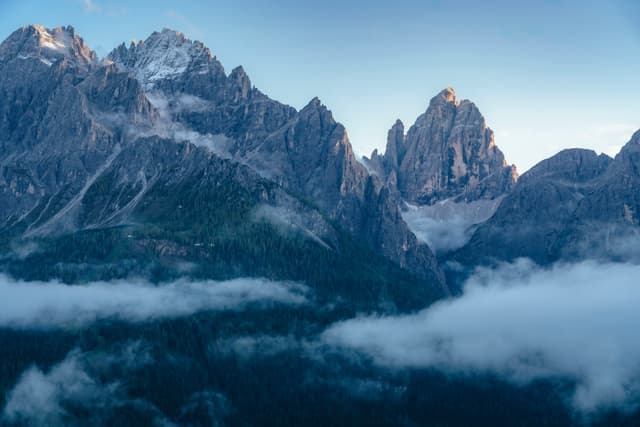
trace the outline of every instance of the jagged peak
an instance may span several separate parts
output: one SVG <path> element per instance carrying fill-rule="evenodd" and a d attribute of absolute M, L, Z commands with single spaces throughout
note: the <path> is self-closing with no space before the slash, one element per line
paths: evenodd
<path fill-rule="evenodd" d="M 85 66 L 95 61 L 97 55 L 86 45 L 81 37 L 77 36 L 74 28 L 70 25 L 58 27 L 51 29 L 39 24 L 30 24 L 22 27 L 11 34 L 0 46 L 0 57 L 15 57 L 22 60 L 27 59 L 37 59 L 49 66 L 63 57 L 72 63 Z"/>
<path fill-rule="evenodd" d="M 315 117 L 318 117 L 324 125 L 328 125 L 331 126 L 337 124 L 343 127 L 342 125 L 336 122 L 331 111 L 322 103 L 320 99 L 316 96 L 310 100 L 308 104 L 299 111 L 299 117 L 305 121 Z M 345 132 L 346 135 L 346 129 Z"/>
<path fill-rule="evenodd" d="M 229 77 L 235 80 L 246 80 L 250 81 L 248 76 L 242 65 L 239 65 L 233 69 L 229 75 Z"/>
<path fill-rule="evenodd" d="M 620 159 L 631 153 L 636 153 L 640 151 L 640 129 L 634 133 L 629 141 L 622 147 L 620 151 L 615 157 L 616 159 Z"/>
<path fill-rule="evenodd" d="M 456 93 L 452 87 L 447 87 L 439 92 L 436 96 L 431 99 L 430 104 L 439 103 L 451 103 L 456 104 Z"/>
<path fill-rule="evenodd" d="M 324 105 L 322 103 L 318 96 L 314 96 L 307 105 L 308 106 L 320 107 Z"/>
<path fill-rule="evenodd" d="M 331 111 L 325 106 L 317 96 L 314 96 L 307 104 L 307 105 L 300 110 L 300 113 L 304 115 L 314 111 L 317 111 L 324 114 L 329 113 L 327 114 L 331 115 Z"/>
<path fill-rule="evenodd" d="M 222 66 L 203 43 L 197 40 L 193 41 L 180 31 L 164 28 L 160 31 L 155 31 L 145 39 L 127 48 L 124 43 L 110 53 L 108 57 L 132 72 L 139 81 L 147 88 L 153 87 L 159 80 L 175 78 L 190 70 L 198 74 L 205 74 L 212 71 L 216 73 L 224 73 Z"/>

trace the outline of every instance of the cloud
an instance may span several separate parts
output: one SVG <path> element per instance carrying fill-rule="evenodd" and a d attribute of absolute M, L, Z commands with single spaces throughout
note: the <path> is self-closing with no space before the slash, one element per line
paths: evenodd
<path fill-rule="evenodd" d="M 254 336 L 242 336 L 219 340 L 213 343 L 209 347 L 209 353 L 216 355 L 233 355 L 245 361 L 249 360 L 256 357 L 268 357 L 275 356 L 281 353 L 291 351 L 296 351 L 302 353 L 313 353 L 313 343 L 288 335 L 286 336 L 256 335 Z"/>
<path fill-rule="evenodd" d="M 120 418 L 146 420 L 149 425 L 167 426 L 216 425 L 222 425 L 232 406 L 224 394 L 210 390 L 202 390 L 185 397 L 185 402 L 179 409 L 176 420 L 172 420 L 155 405 L 131 392 L 130 387 L 135 388 L 137 374 L 149 369 L 155 369 L 151 348 L 142 342 L 136 341 L 117 345 L 108 351 L 83 351 L 75 349 L 68 353 L 64 359 L 46 370 L 33 366 L 24 371 L 6 397 L 6 403 L 0 415 L 0 424 L 51 427 L 74 425 L 117 425 Z"/>
<path fill-rule="evenodd" d="M 105 376 L 100 374 L 117 368 L 129 373 L 149 364 L 153 361 L 146 347 L 139 342 L 131 342 L 117 349 L 113 353 L 71 351 L 63 360 L 45 372 L 36 366 L 32 366 L 23 373 L 13 388 L 7 393 L 6 404 L 2 412 L 0 419 L 21 425 L 42 426 L 76 425 L 74 411 L 84 412 L 90 410 L 94 418 L 103 418 L 117 406 L 121 406 L 126 399 L 125 391 L 119 381 L 107 382 L 100 380 Z"/>
<path fill-rule="evenodd" d="M 430 206 L 416 206 L 408 205 L 408 210 L 402 213 L 403 219 L 418 239 L 428 244 L 435 253 L 440 254 L 460 248 L 468 242 L 472 235 L 476 225 L 486 221 L 495 213 L 503 197 L 490 200 L 480 200 L 468 203 L 446 200 Z"/>
<path fill-rule="evenodd" d="M 101 11 L 102 9 L 97 3 L 92 0 L 82 0 L 82 4 L 85 12 L 88 13 L 97 13 Z"/>
<path fill-rule="evenodd" d="M 106 2 L 106 4 L 102 4 L 95 0 L 80 0 L 85 13 L 88 14 L 100 14 L 105 15 L 109 17 L 120 17 L 125 15 L 128 13 L 128 9 L 126 7 L 116 6 L 112 4 L 114 2 Z"/>
<path fill-rule="evenodd" d="M 327 249 L 332 249 L 323 239 L 324 235 L 327 235 L 329 231 L 325 222 L 321 215 L 314 212 L 302 214 L 299 206 L 273 206 L 264 204 L 257 207 L 252 213 L 254 220 L 268 222 L 285 234 L 289 232 L 298 233 L 304 237 L 312 240 Z"/>
<path fill-rule="evenodd" d="M 257 305 L 262 306 L 272 304 L 302 304 L 307 301 L 305 295 L 307 288 L 299 284 L 246 278 L 223 281 L 195 281 L 181 280 L 161 285 L 154 285 L 142 280 L 126 280 L 110 282 L 95 282 L 82 285 L 67 285 L 57 281 L 45 282 L 32 282 L 18 281 L 0 274 L 0 327 L 31 328 L 81 327 L 102 319 L 113 319 L 138 322 L 161 318 L 183 316 L 206 310 L 237 310 Z"/>
<path fill-rule="evenodd" d="M 322 334 L 322 341 L 330 345 L 367 354 L 379 365 L 397 368 L 414 368 L 433 367 L 452 372 L 488 372 L 500 374 L 514 383 L 524 384 L 535 379 L 566 379 L 576 382 L 571 399 L 575 408 L 586 413 L 607 407 L 634 408 L 640 403 L 640 342 L 637 338 L 637 329 L 640 324 L 640 287 L 637 282 L 640 272 L 639 265 L 587 262 L 542 269 L 527 259 L 493 269 L 480 269 L 468 280 L 462 297 L 441 302 L 416 314 L 392 317 L 361 317 L 334 324 Z"/>
<path fill-rule="evenodd" d="M 151 127 L 147 129 L 141 128 L 140 124 L 131 124 L 124 118 L 113 116 L 107 120 L 127 126 L 131 137 L 145 137 L 154 135 L 179 141 L 188 141 L 197 146 L 202 146 L 222 158 L 230 158 L 229 149 L 233 143 L 232 139 L 223 134 L 199 133 L 172 119 L 181 112 L 195 112 L 207 109 L 211 105 L 208 101 L 192 95 L 180 94 L 170 99 L 164 94 L 158 91 L 147 91 L 146 97 L 159 114 L 160 120 L 151 123 Z"/>

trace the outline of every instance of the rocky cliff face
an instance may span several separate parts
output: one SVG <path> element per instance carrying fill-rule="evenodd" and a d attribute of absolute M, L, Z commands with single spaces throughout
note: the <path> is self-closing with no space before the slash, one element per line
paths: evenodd
<path fill-rule="evenodd" d="M 253 87 L 242 67 L 228 74 L 205 46 L 169 29 L 153 34 L 146 40 L 128 47 L 121 45 L 100 63 L 69 27 L 52 30 L 31 26 L 17 31 L 0 46 L 0 94 L 11 102 L 0 105 L 0 127 L 3 153 L 0 159 L 0 225 L 7 234 L 35 237 L 133 223 L 141 206 L 159 186 L 177 182 L 191 182 L 214 167 L 217 171 L 247 169 L 235 183 L 246 190 L 264 182 L 276 186 L 256 199 L 274 207 L 297 210 L 306 230 L 325 244 L 336 239 L 334 223 L 402 267 L 412 270 L 441 292 L 445 291 L 442 275 L 429 248 L 415 239 L 380 183 L 355 158 L 344 127 L 334 120 L 329 110 L 316 98 L 300 111 L 272 100 Z M 172 142 L 182 162 L 171 161 Z"/>
<path fill-rule="evenodd" d="M 640 260 L 640 224 L 637 213 L 640 208 L 640 201 L 637 190 L 640 183 L 640 132 L 637 132 L 614 159 L 602 154 L 598 155 L 590 150 L 575 149 L 565 150 L 550 158 L 539 163 L 521 177 L 514 189 L 503 201 L 494 216 L 477 230 L 468 245 L 452 256 L 465 264 L 477 264 L 490 261 L 510 260 L 520 257 L 528 257 L 543 265 L 560 260 L 598 259 L 611 260 Z"/>
<path fill-rule="evenodd" d="M 437 201 L 459 196 L 462 200 L 492 199 L 504 194 L 512 188 L 518 177 L 514 166 L 508 166 L 501 151 L 495 145 L 493 132 L 489 129 L 475 104 L 467 100 L 457 101 L 454 90 L 448 87 L 432 99 L 426 112 L 418 117 L 415 123 L 404 135 L 404 125 L 398 120 L 389 131 L 385 153 L 382 157 L 375 151 L 370 160 L 372 166 L 389 185 L 391 189 L 397 189 L 404 200 L 418 204 L 432 204 Z"/>
<path fill-rule="evenodd" d="M 344 127 L 334 119 L 330 111 L 315 97 L 300 112 L 271 99 L 252 86 L 248 76 L 241 67 L 236 68 L 227 77 L 216 58 L 212 57 L 208 49 L 197 42 L 191 42 L 179 33 L 166 30 L 151 36 L 145 41 L 127 48 L 121 46 L 110 54 L 109 58 L 140 81 L 167 119 L 199 134 L 217 137 L 216 150 L 235 161 L 248 165 L 264 177 L 275 182 L 293 194 L 317 206 L 330 218 L 389 258 L 429 279 L 442 280 L 433 255 L 427 246 L 418 242 L 404 223 L 396 206 L 388 203 L 388 196 L 381 194 L 382 186 L 356 159 Z M 166 72 L 165 65 L 149 58 L 167 58 L 171 69 L 177 69 L 181 72 Z M 379 226 L 372 235 L 370 226 L 376 222 Z"/>

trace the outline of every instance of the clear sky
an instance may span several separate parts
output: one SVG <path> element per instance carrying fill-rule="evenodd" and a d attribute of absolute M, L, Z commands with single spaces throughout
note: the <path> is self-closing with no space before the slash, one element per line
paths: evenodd
<path fill-rule="evenodd" d="M 49 27 L 71 24 L 101 57 L 122 41 L 137 40 L 165 27 L 183 31 L 189 38 L 202 40 L 229 70 L 243 64 L 254 85 L 273 98 L 301 109 L 316 94 L 333 111 L 335 118 L 346 126 L 356 152 L 368 155 L 373 148 L 384 148 L 387 131 L 398 117 L 408 126 L 426 109 L 429 99 L 446 86 L 454 87 L 460 99 L 467 98 L 475 102 L 496 134 L 496 141 L 510 163 L 515 163 L 521 172 L 563 148 L 584 147 L 612 154 L 640 127 L 640 0 L 527 1 L 415 0 L 378 1 L 321 0 L 217 1 L 58 0 L 54 1 L 0 0 L 0 36 L 2 40 L 21 25 L 39 23 Z"/>

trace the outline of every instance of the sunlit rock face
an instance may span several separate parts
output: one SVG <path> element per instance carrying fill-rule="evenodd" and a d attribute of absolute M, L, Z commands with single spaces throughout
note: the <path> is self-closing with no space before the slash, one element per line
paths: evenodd
<path fill-rule="evenodd" d="M 86 67 L 96 61 L 96 55 L 75 32 L 74 28 L 70 26 L 48 29 L 40 25 L 29 25 L 21 28 L 10 35 L 2 44 L 0 48 L 0 60 L 5 61 L 17 60 L 22 61 L 35 59 L 47 66 L 51 66 L 57 60 L 64 58 L 78 66 Z"/>
<path fill-rule="evenodd" d="M 398 119 L 388 133 L 385 152 L 382 156 L 376 149 L 369 159 L 364 157 L 364 162 L 372 173 L 376 174 L 387 187 L 392 197 L 405 212 L 403 216 L 412 231 L 440 255 L 463 246 L 470 237 L 477 225 L 491 217 L 506 194 L 513 188 L 518 178 L 515 166 L 508 166 L 502 153 L 495 144 L 493 133 L 486 125 L 485 121 L 475 104 L 467 100 L 457 101 L 453 88 L 447 88 L 431 99 L 427 109 L 406 132 L 402 122 Z"/>
<path fill-rule="evenodd" d="M 465 200 L 474 200 L 482 198 L 492 199 L 498 197 L 511 189 L 517 180 L 518 176 L 514 166 L 508 166 L 502 153 L 495 144 L 493 131 L 487 127 L 484 118 L 474 104 L 467 100 L 457 101 L 454 90 L 447 87 L 431 100 L 428 108 L 404 134 L 404 125 L 398 120 L 389 132 L 385 153 L 382 157 L 375 151 L 370 161 L 373 169 L 389 183 L 391 188 L 397 188 L 403 199 L 411 203 L 428 204 L 454 197 L 460 197 Z"/>

